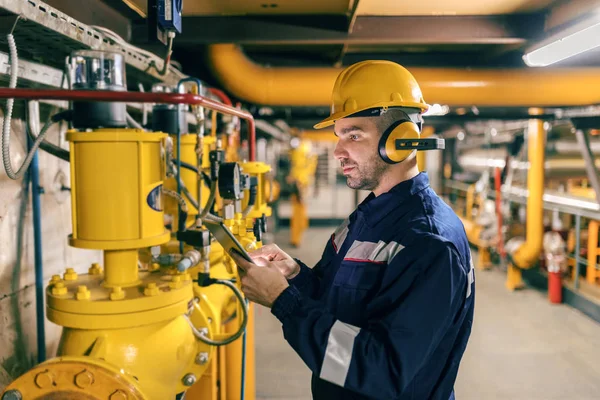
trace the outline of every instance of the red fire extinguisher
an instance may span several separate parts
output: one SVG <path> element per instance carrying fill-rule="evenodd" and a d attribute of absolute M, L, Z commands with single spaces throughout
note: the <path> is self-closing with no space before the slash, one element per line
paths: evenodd
<path fill-rule="evenodd" d="M 562 269 L 566 262 L 566 245 L 559 232 L 553 231 L 549 231 L 544 236 L 544 245 L 546 266 L 548 273 L 548 296 L 551 303 L 557 304 L 562 302 Z"/>
<path fill-rule="evenodd" d="M 548 295 L 550 303 L 558 304 L 562 303 L 562 279 L 561 275 L 560 268 L 552 268 L 548 267 Z"/>

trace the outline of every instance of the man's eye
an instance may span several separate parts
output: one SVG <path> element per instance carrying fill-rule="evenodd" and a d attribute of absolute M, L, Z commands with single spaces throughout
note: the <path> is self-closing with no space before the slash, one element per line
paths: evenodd
<path fill-rule="evenodd" d="M 354 134 L 352 135 L 350 135 L 349 138 L 354 141 L 357 140 L 358 140 L 358 135 Z"/>

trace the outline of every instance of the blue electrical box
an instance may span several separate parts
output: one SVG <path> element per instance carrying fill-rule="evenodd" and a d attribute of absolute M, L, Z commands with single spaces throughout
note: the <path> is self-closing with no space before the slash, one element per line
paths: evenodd
<path fill-rule="evenodd" d="M 169 31 L 181 34 L 182 30 L 182 12 L 183 0 L 158 0 L 157 5 L 158 12 L 157 14 L 158 24 L 161 30 L 165 32 Z"/>

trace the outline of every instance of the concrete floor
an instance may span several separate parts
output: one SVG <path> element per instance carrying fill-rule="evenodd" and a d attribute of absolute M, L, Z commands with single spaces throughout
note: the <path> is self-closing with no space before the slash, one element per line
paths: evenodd
<path fill-rule="evenodd" d="M 600 325 L 569 306 L 551 305 L 544 294 L 532 289 L 527 289 L 514 293 L 507 292 L 504 288 L 504 274 L 499 271 L 486 271 L 476 273 L 477 299 L 475 321 L 470 341 L 463 359 L 456 384 L 457 400 L 589 400 L 600 399 Z M 310 372 L 300 359 L 283 338 L 280 323 L 271 315 L 269 310 L 258 306 L 257 311 L 256 328 L 257 400 L 287 400 L 310 399 Z M 333 229 L 327 228 L 312 229 L 305 234 L 305 240 L 299 249 L 290 249 L 287 245 L 290 233 L 286 230 L 279 231 L 274 238 L 275 242 L 291 254 L 312 265 L 318 260 L 326 242 Z"/>

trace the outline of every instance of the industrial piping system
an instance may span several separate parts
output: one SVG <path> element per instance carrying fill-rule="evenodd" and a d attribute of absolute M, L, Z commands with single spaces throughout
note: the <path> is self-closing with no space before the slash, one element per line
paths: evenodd
<path fill-rule="evenodd" d="M 266 203 L 266 175 L 271 167 L 254 160 L 254 122 L 250 114 L 197 95 L 162 93 L 128 93 L 123 90 L 124 69 L 119 72 L 119 56 L 83 51 L 78 56 L 77 73 L 83 74 L 74 79 L 83 90 L 68 91 L 11 89 L 0 89 L 0 97 L 72 100 L 74 109 L 86 111 L 72 114 L 75 129 L 66 133 L 70 146 L 73 233 L 69 243 L 76 247 L 104 250 L 104 265 L 93 264 L 85 275 L 68 268 L 63 276 L 54 275 L 46 290 L 48 319 L 64 327 L 57 357 L 38 365 L 11 383 L 0 398 L 45 399 L 49 396 L 77 399 L 126 399 L 161 400 L 189 394 L 203 399 L 232 398 L 254 399 L 254 369 L 245 367 L 254 361 L 252 326 L 253 310 L 242 297 L 235 265 L 203 226 L 202 219 L 218 221 L 232 231 L 242 245 L 249 250 L 260 246 L 270 209 Z M 146 102 L 172 104 L 192 104 L 245 119 L 249 124 L 250 162 L 225 162 L 225 152 L 214 125 L 210 140 L 196 141 L 197 136 L 180 132 L 153 132 L 127 128 L 125 102 Z M 109 73 L 100 81 L 97 72 L 86 76 L 99 63 Z M 165 214 L 174 214 L 171 232 L 165 229 Z M 207 179 L 210 183 L 210 196 L 201 196 Z M 185 196 L 162 186 L 176 185 Z M 153 248 L 149 259 L 144 259 L 147 248 Z M 193 174 L 182 174 L 183 165 Z M 192 151 L 200 143 L 201 152 Z M 232 303 L 232 291 L 237 300 Z M 210 170 L 210 178 L 203 170 Z"/>

